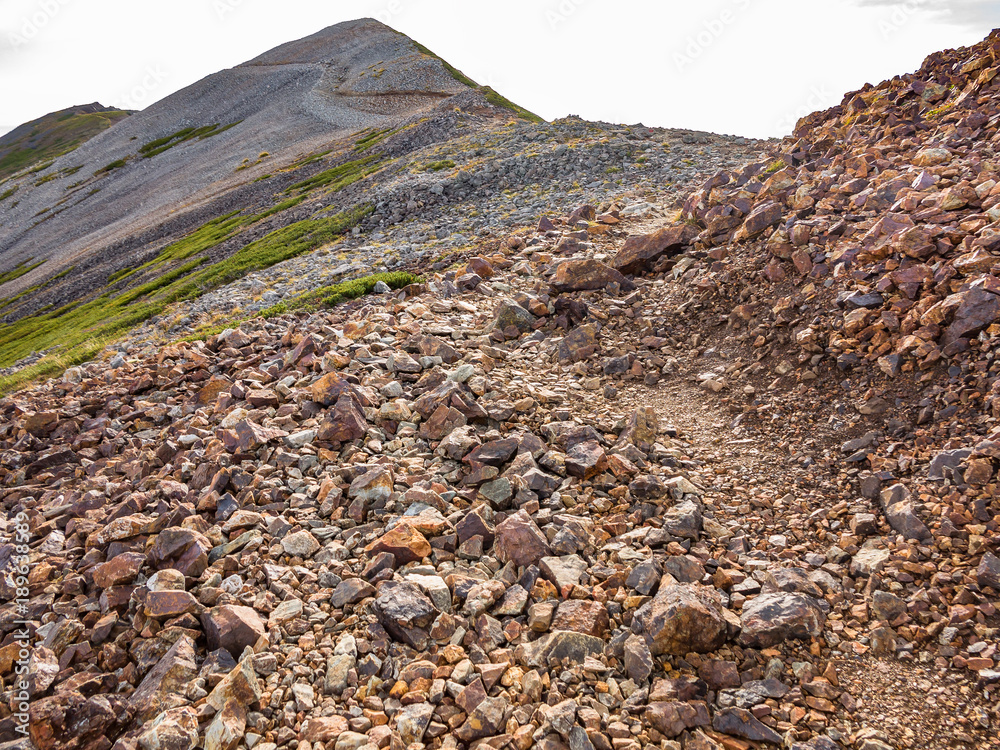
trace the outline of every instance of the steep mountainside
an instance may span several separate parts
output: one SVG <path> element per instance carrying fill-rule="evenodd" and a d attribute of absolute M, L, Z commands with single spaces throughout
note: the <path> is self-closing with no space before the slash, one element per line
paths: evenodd
<path fill-rule="evenodd" d="M 773 143 L 577 120 L 500 122 L 482 90 L 471 103 L 383 139 L 377 130 L 355 140 L 360 167 L 319 166 L 281 193 L 312 212 L 304 231 L 217 222 L 169 249 L 163 263 L 183 262 L 237 227 L 259 238 L 213 268 L 219 283 L 202 295 L 176 292 L 185 271 L 115 302 L 141 324 L 60 376 L 0 398 L 0 530 L 18 543 L 0 543 L 0 740 L 8 750 L 509 750 L 905 750 L 1000 750 L 1000 31 L 976 46 L 932 54 L 919 71 L 847 95 L 840 106 L 802 119 L 793 136 Z M 384 160 L 396 165 L 342 189 L 322 212 L 309 191 Z M 55 347 L 66 311 L 29 317 L 19 336 Z M 269 52 L 267 64 L 322 55 L 308 46 Z M 18 735 L 20 690 L 30 690 L 28 740 Z M 51 371 L 43 360 L 22 364 L 6 380 Z M 246 248 L 283 256 L 270 265 L 248 262 Z M 365 199 L 369 213 L 347 222 L 341 212 Z M 30 649 L 31 675 L 20 682 L 14 667 Z"/>
<path fill-rule="evenodd" d="M 4 183 L 6 201 L 0 202 L 0 315 L 19 324 L 0 329 L 0 368 L 60 342 L 63 359 L 83 361 L 98 343 L 159 311 L 168 301 L 195 296 L 242 273 L 330 241 L 372 212 L 360 191 L 344 194 L 346 187 L 389 169 L 409 169 L 407 151 L 452 137 L 458 128 L 504 124 L 526 112 L 513 108 L 401 34 L 371 20 L 341 24 L 279 48 L 235 68 L 211 76 L 133 116 L 41 170 L 29 171 Z M 36 314 L 73 309 L 73 319 L 39 320 Z M 262 245 L 246 246 L 278 230 L 285 230 Z M 301 240 L 292 251 L 284 248 L 290 234 Z M 220 265 L 244 249 L 237 261 Z"/>
<path fill-rule="evenodd" d="M 46 171 L 41 166 L 75 149 L 88 140 L 107 129 L 116 122 L 128 116 L 128 112 L 95 104 L 77 106 L 49 114 L 20 126 L 0 138 L 0 185 L 5 193 L 13 185 L 5 185 L 6 179 L 25 169 L 32 168 L 32 174 Z"/>

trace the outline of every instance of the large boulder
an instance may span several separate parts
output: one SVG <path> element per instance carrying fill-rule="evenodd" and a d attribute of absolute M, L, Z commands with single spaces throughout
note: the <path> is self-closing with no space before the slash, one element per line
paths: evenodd
<path fill-rule="evenodd" d="M 193 707 L 185 706 L 168 710 L 162 713 L 151 722 L 138 737 L 138 745 L 143 750 L 191 750 L 197 745 L 199 738 L 197 713 Z"/>
<path fill-rule="evenodd" d="M 317 432 L 316 436 L 320 441 L 338 443 L 349 442 L 363 437 L 367 433 L 368 425 L 363 412 L 353 397 L 348 393 L 343 393 L 337 400 L 326 421 L 322 424 Z"/>
<path fill-rule="evenodd" d="M 896 484 L 880 492 L 880 504 L 887 521 L 892 528 L 909 540 L 922 540 L 930 538 L 931 534 L 928 528 L 917 516 L 910 492 L 901 484 Z"/>
<path fill-rule="evenodd" d="M 782 206 L 774 202 L 759 204 L 749 213 L 746 219 L 734 237 L 737 241 L 751 239 L 761 234 L 767 229 L 776 225 L 780 222 L 782 215 Z"/>
<path fill-rule="evenodd" d="M 976 334 L 984 328 L 1000 319 L 1000 296 L 980 287 L 976 287 L 960 293 L 960 302 L 955 312 L 953 322 L 946 330 L 941 343 L 946 345 L 962 338 L 967 338 Z"/>
<path fill-rule="evenodd" d="M 514 654 L 518 662 L 529 667 L 546 667 L 552 662 L 582 664 L 586 656 L 602 654 L 606 642 L 602 638 L 571 631 L 552 631 L 543 635 L 534 641 L 518 646 Z"/>
<path fill-rule="evenodd" d="M 184 635 L 178 639 L 145 676 L 139 685 L 129 698 L 129 709 L 138 721 L 148 721 L 165 711 L 186 705 L 185 692 L 189 683 L 197 677 L 198 669 L 195 653 L 195 642 L 188 636 Z"/>
<path fill-rule="evenodd" d="M 650 270 L 657 260 L 665 254 L 676 254 L 692 241 L 699 232 L 696 228 L 688 224 L 679 224 L 664 228 L 650 234 L 630 236 L 612 261 L 613 267 L 624 274 L 635 274 Z"/>
<path fill-rule="evenodd" d="M 394 555 L 399 565 L 421 560 L 431 554 L 431 546 L 425 537 L 408 523 L 401 522 L 366 547 L 365 551 L 372 556 L 382 552 L 388 552 Z"/>
<path fill-rule="evenodd" d="M 690 652 L 704 653 L 716 650 L 725 643 L 728 633 L 728 624 L 723 612 L 721 598 L 714 588 L 693 584 L 662 585 L 656 596 L 637 610 L 632 627 L 634 633 L 646 635 L 653 655 L 668 654 L 682 656 Z"/>
<path fill-rule="evenodd" d="M 1000 558 L 990 552 L 985 552 L 977 569 L 977 581 L 980 587 L 988 587 L 1000 592 Z"/>
<path fill-rule="evenodd" d="M 629 280 L 619 271 L 593 259 L 584 259 L 580 260 L 570 260 L 559 263 L 551 283 L 558 292 L 569 292 L 605 289 L 610 283 L 617 283 L 622 291 L 631 291 L 635 289 L 635 284 Z"/>
<path fill-rule="evenodd" d="M 498 306 L 495 312 L 491 330 L 503 331 L 512 327 L 523 333 L 532 330 L 537 317 L 513 300 L 507 299 Z"/>
<path fill-rule="evenodd" d="M 822 631 L 826 616 L 818 600 L 810 596 L 797 593 L 776 592 L 759 595 L 745 604 L 741 614 L 741 629 L 740 642 L 744 645 L 762 648 L 771 647 L 791 638 L 805 639 L 819 635 Z"/>

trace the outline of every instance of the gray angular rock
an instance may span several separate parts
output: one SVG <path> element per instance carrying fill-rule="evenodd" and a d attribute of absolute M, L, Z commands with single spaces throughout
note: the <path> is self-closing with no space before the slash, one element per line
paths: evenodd
<path fill-rule="evenodd" d="M 379 623 L 395 638 L 402 641 L 419 650 L 426 648 L 429 638 L 427 630 L 439 613 L 431 601 L 417 585 L 407 582 L 385 581 L 378 585 L 375 601 L 375 610 Z"/>
<path fill-rule="evenodd" d="M 880 504 L 888 522 L 893 529 L 909 540 L 922 540 L 931 538 L 930 531 L 917 515 L 909 491 L 901 484 L 896 484 L 880 492 Z"/>
<path fill-rule="evenodd" d="M 712 723 L 713 729 L 718 732 L 735 736 L 754 741 L 761 741 L 781 746 L 782 736 L 756 719 L 748 710 L 737 708 L 726 708 L 715 713 Z"/>
<path fill-rule="evenodd" d="M 572 663 L 582 663 L 586 656 L 603 653 L 605 643 L 603 639 L 580 633 L 568 631 L 553 631 L 542 636 L 537 640 L 518 646 L 516 650 L 518 661 L 530 667 L 547 667 L 550 662 L 568 660 Z"/>
<path fill-rule="evenodd" d="M 642 684 L 652 674 L 655 664 L 652 654 L 644 637 L 632 634 L 626 640 L 624 646 L 624 663 L 626 672 L 630 678 L 638 684 Z"/>
<path fill-rule="evenodd" d="M 989 587 L 1000 593 L 1000 559 L 991 552 L 987 551 L 983 556 L 977 570 L 977 581 L 980 587 Z"/>

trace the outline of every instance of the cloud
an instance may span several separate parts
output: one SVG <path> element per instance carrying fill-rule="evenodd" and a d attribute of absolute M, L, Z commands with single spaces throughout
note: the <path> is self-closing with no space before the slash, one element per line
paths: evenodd
<path fill-rule="evenodd" d="M 1000 24 L 1000 0 L 854 0 L 854 4 L 860 7 L 899 7 L 910 13 L 920 13 L 933 17 L 940 22 L 971 29 L 985 34 Z"/>

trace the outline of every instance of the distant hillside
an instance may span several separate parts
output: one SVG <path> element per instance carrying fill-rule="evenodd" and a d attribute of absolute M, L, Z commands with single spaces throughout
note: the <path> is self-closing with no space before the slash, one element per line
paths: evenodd
<path fill-rule="evenodd" d="M 52 113 L 22 125 L 0 138 L 0 181 L 30 166 L 47 162 L 71 151 L 120 120 L 128 116 L 128 112 L 94 103 L 72 107 Z"/>
<path fill-rule="evenodd" d="M 11 168 L 20 170 L 0 184 L 0 369 L 55 346 L 75 360 L 137 323 L 156 316 L 178 299 L 191 299 L 253 271 L 333 242 L 348 232 L 399 220 L 411 199 L 385 200 L 395 180 L 440 182 L 456 162 L 424 155 L 428 150 L 475 130 L 502 133 L 513 123 L 536 125 L 540 119 L 486 87 L 479 85 L 406 36 L 370 18 L 337 25 L 269 51 L 241 65 L 215 73 L 104 130 L 71 153 L 46 159 L 72 147 L 61 127 L 77 115 L 110 118 L 111 114 L 73 109 L 18 128 L 0 142 L 10 150 Z"/>

